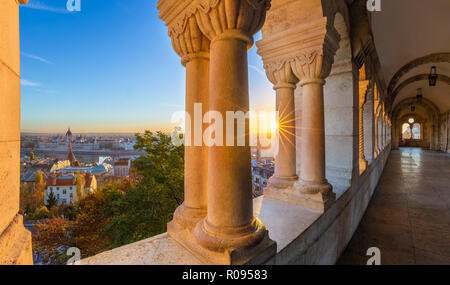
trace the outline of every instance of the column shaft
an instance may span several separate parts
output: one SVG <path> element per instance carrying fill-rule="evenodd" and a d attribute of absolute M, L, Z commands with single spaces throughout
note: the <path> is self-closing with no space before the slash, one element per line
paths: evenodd
<path fill-rule="evenodd" d="M 185 147 L 185 195 L 184 206 L 189 209 L 193 209 L 197 211 L 200 218 L 206 216 L 207 198 L 207 177 L 208 157 L 208 148 L 202 144 L 203 124 L 195 124 L 197 115 L 201 121 L 204 114 L 209 108 L 209 60 L 205 57 L 196 57 L 186 63 L 186 113 L 189 114 L 191 120 L 186 120 L 186 131 L 190 131 L 191 137 L 190 145 Z M 202 114 L 196 114 L 193 107 L 198 103 L 202 103 Z M 199 140 L 201 145 L 197 145 Z"/>
<path fill-rule="evenodd" d="M 276 108 L 279 117 L 278 122 L 278 151 L 275 160 L 275 168 L 274 179 L 293 181 L 297 179 L 296 168 L 296 137 L 295 112 L 294 91 L 296 86 L 293 84 L 283 84 L 275 87 L 276 91 Z"/>
<path fill-rule="evenodd" d="M 212 226 L 225 228 L 230 227 L 240 227 L 251 223 L 253 216 L 251 177 L 251 160 L 248 133 L 248 117 L 245 122 L 246 135 L 246 146 L 211 146 L 209 152 L 208 173 L 209 177 L 208 188 L 208 208 L 207 222 Z M 227 111 L 241 111 L 245 113 L 249 111 L 247 52 L 248 43 L 239 39 L 228 38 L 215 41 L 211 44 L 211 73 L 210 106 L 211 110 L 218 111 L 225 119 Z M 225 136 L 233 134 L 235 143 L 238 135 L 236 132 L 238 128 L 234 127 L 234 134 L 225 133 L 224 142 L 228 141 Z"/>
<path fill-rule="evenodd" d="M 324 121 L 324 108 L 323 87 L 323 83 L 313 82 L 303 86 L 303 100 L 301 124 L 302 131 L 301 166 L 301 170 L 300 172 L 302 181 L 305 182 L 321 183 L 325 182 L 325 144 Z"/>

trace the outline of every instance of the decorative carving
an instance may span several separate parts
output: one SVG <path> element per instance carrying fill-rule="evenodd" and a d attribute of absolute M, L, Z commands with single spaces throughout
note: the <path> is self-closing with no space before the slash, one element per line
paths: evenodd
<path fill-rule="evenodd" d="M 275 90 L 279 85 L 284 84 L 289 84 L 293 85 L 293 88 L 295 88 L 295 84 L 299 81 L 298 80 L 293 73 L 292 70 L 291 66 L 290 61 L 289 61 L 278 64 L 274 64 L 269 66 L 269 65 L 265 66 L 267 76 L 270 82 L 275 85 Z"/>
<path fill-rule="evenodd" d="M 314 79 L 324 79 L 330 74 L 336 52 L 339 47 L 340 36 L 335 28 L 327 24 L 326 19 L 322 19 L 309 27 L 302 27 L 297 31 L 291 33 L 291 38 L 287 37 L 279 38 L 276 36 L 267 41 L 262 40 L 258 44 L 259 49 L 258 52 L 263 58 L 266 70 L 280 70 L 285 64 L 290 64 L 295 75 L 299 80 Z"/>
<path fill-rule="evenodd" d="M 208 39 L 202 34 L 200 30 L 195 17 L 191 16 L 188 20 L 185 29 L 181 33 L 177 34 L 172 34 L 171 38 L 173 47 L 176 52 L 182 59 L 182 64 L 184 65 L 193 58 L 200 57 L 209 58 L 209 49 L 210 43 Z"/>
<path fill-rule="evenodd" d="M 220 37 L 224 37 L 227 32 L 233 33 L 232 37 L 237 37 L 238 35 L 244 40 L 249 42 L 249 46 L 254 42 L 251 38 L 263 25 L 265 20 L 266 12 L 270 7 L 270 0 L 242 0 L 238 1 L 210 0 L 209 4 L 204 6 L 200 5 L 195 14 L 200 28 L 207 38 L 212 41 Z"/>

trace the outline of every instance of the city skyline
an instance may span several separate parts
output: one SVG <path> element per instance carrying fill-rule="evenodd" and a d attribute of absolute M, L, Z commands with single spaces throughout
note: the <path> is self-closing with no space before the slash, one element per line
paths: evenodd
<path fill-rule="evenodd" d="M 31 133 L 61 133 L 69 126 L 78 133 L 141 133 L 146 130 L 170 132 L 176 124 L 171 123 L 172 113 L 184 110 L 185 83 L 185 69 L 180 63 L 180 57 L 174 52 L 164 23 L 159 20 L 155 2 L 138 0 L 128 1 L 119 0 L 97 1 L 81 0 L 81 12 L 69 12 L 66 8 L 66 0 L 30 0 L 28 5 L 20 6 L 21 56 L 21 131 Z M 250 105 L 252 110 L 273 111 L 275 106 L 275 94 L 265 74 L 262 62 L 254 46 L 249 53 L 249 75 Z M 257 34 L 254 40 L 259 40 L 261 35 Z"/>

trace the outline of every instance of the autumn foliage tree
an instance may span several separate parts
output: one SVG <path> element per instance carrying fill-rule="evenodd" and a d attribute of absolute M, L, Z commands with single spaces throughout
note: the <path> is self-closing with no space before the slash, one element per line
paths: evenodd
<path fill-rule="evenodd" d="M 173 211 L 184 201 L 184 147 L 173 145 L 169 136 L 160 132 L 154 133 L 147 131 L 142 135 L 136 135 L 136 141 L 135 149 L 145 151 L 146 155 L 142 156 L 134 161 L 130 177 L 117 182 L 113 182 L 98 189 L 95 193 L 91 193 L 76 202 L 73 211 L 76 219 L 73 223 L 59 219 L 55 222 L 51 221 L 39 226 L 36 239 L 38 245 L 36 254 L 44 256 L 46 261 L 59 262 L 62 256 L 59 250 L 54 249 L 58 241 L 65 245 L 69 244 L 78 247 L 81 251 L 82 257 L 85 258 L 103 251 L 144 239 L 165 232 L 167 223 L 172 219 Z M 70 238 L 64 238 L 61 233 L 65 231 Z M 52 233 L 56 234 L 55 238 L 48 237 Z"/>
<path fill-rule="evenodd" d="M 68 233 L 70 225 L 68 221 L 61 218 L 55 218 L 53 219 L 48 219 L 43 222 L 39 222 L 34 226 L 33 243 L 33 248 L 34 252 L 38 257 L 38 262 L 44 264 L 61 265 L 67 263 L 67 258 L 66 253 L 68 248 L 74 246 L 74 243 L 71 237 Z"/>

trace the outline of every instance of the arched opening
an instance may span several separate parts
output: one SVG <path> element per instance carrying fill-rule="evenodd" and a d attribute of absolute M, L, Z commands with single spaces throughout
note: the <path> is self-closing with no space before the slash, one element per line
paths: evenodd
<path fill-rule="evenodd" d="M 380 128 L 378 122 L 379 122 L 380 110 L 380 95 L 379 90 L 376 83 L 374 85 L 374 110 L 373 108 L 375 126 L 374 139 L 374 158 L 377 158 L 381 150 L 380 145 L 379 147 L 380 135 Z"/>
<path fill-rule="evenodd" d="M 374 107 L 374 84 L 370 82 L 366 95 L 366 101 L 363 107 L 363 120 L 364 152 L 364 156 L 368 164 L 372 163 L 373 159 L 374 149 L 374 142 L 373 144 L 374 136 L 374 111 L 373 113 Z"/>
<path fill-rule="evenodd" d="M 402 126 L 402 139 L 404 139 L 402 140 L 411 139 L 411 128 L 410 124 L 406 123 L 405 122 Z"/>
<path fill-rule="evenodd" d="M 359 173 L 360 175 L 366 170 L 367 166 L 367 161 L 365 157 L 364 146 L 364 105 L 366 102 L 366 97 L 368 89 L 369 84 L 369 80 L 367 80 L 366 68 L 364 64 L 359 71 Z"/>
<path fill-rule="evenodd" d="M 439 149 L 439 132 L 437 132 L 439 124 L 439 113 L 437 107 L 430 101 L 424 98 L 419 103 L 416 98 L 410 98 L 402 101 L 396 105 L 393 114 L 393 135 L 394 147 L 418 147 L 428 149 Z"/>
<path fill-rule="evenodd" d="M 402 135 L 402 140 L 406 141 L 407 140 L 419 140 L 422 138 L 421 131 L 421 125 L 420 123 L 415 121 L 416 120 L 412 117 L 402 124 L 402 132 L 401 137 Z"/>
<path fill-rule="evenodd" d="M 421 138 L 421 128 L 419 123 L 415 123 L 412 127 L 412 139 L 417 140 Z"/>

